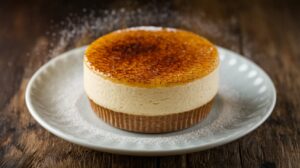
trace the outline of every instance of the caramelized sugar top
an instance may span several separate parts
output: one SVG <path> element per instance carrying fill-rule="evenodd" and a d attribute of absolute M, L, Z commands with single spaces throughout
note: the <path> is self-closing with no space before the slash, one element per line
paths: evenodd
<path fill-rule="evenodd" d="M 217 68 L 219 61 L 217 51 L 212 43 L 196 34 L 186 31 L 175 29 L 169 29 L 163 28 L 154 30 L 142 29 L 127 29 L 116 31 L 101 37 L 92 43 L 88 48 L 85 54 L 85 62 L 88 67 L 104 77 L 113 81 L 133 86 L 148 87 L 154 87 L 167 86 L 186 83 L 203 77 L 207 75 Z"/>

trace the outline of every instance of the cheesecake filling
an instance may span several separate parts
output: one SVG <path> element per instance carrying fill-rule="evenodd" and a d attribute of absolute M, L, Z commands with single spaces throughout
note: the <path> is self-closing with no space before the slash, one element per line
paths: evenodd
<path fill-rule="evenodd" d="M 218 68 L 203 78 L 197 79 L 188 83 L 184 83 L 179 85 L 150 88 L 144 87 L 138 87 L 114 82 L 101 76 L 91 69 L 84 62 L 84 88 L 87 95 L 93 102 L 103 107 L 113 111 L 136 115 L 154 116 L 161 115 L 165 115 L 189 111 L 200 107 L 211 101 L 217 93 L 219 80 Z"/>

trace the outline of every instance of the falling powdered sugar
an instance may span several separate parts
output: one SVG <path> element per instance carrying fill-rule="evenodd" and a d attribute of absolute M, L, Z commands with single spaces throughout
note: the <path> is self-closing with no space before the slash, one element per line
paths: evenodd
<path fill-rule="evenodd" d="M 88 12 L 85 9 L 83 14 L 75 14 L 73 13 L 68 16 L 62 21 L 53 25 L 50 30 L 46 33 L 51 40 L 50 45 L 49 56 L 53 57 L 67 50 L 88 44 L 100 36 L 110 32 L 125 28 L 136 29 L 141 29 L 151 31 L 155 31 L 161 29 L 161 27 L 166 28 L 167 31 L 175 31 L 171 27 L 186 29 L 197 33 L 209 38 L 220 38 L 223 30 L 221 30 L 222 26 L 203 17 L 199 16 L 195 17 L 182 14 L 166 9 L 154 10 L 146 7 L 134 10 L 128 10 L 123 9 L 117 10 L 108 10 L 92 11 Z"/>

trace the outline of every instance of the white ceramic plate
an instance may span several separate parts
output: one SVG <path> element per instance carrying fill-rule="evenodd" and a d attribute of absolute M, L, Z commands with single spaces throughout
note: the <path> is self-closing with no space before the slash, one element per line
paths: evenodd
<path fill-rule="evenodd" d="M 220 88 L 213 109 L 207 118 L 199 124 L 190 128 L 184 130 L 171 133 L 161 134 L 143 134 L 128 132 L 114 128 L 106 124 L 93 113 L 89 105 L 83 89 L 82 69 L 83 65 L 82 61 L 84 53 L 86 47 L 81 47 L 67 52 L 53 59 L 40 68 L 33 76 L 28 85 L 26 91 L 26 103 L 31 114 L 37 122 L 41 124 L 47 130 L 59 137 L 76 144 L 97 150 L 115 153 L 135 155 L 167 155 L 178 154 L 197 151 L 207 149 L 227 143 L 237 139 L 252 131 L 264 122 L 271 113 L 274 107 L 276 99 L 276 94 L 274 86 L 267 74 L 255 64 L 234 52 L 218 47 L 221 60 L 220 77 Z"/>

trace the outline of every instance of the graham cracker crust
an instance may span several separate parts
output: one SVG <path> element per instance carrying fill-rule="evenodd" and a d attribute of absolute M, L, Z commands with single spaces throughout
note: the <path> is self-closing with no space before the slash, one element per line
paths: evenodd
<path fill-rule="evenodd" d="M 135 115 L 112 111 L 97 104 L 90 99 L 89 100 L 92 108 L 95 113 L 103 120 L 107 123 L 117 128 L 125 130 L 134 132 L 147 133 L 161 133 L 175 131 L 187 128 L 192 126 L 196 124 L 205 118 L 211 110 L 214 99 L 202 106 L 196 109 L 189 111 L 185 112 L 159 116 L 153 116 Z"/>

